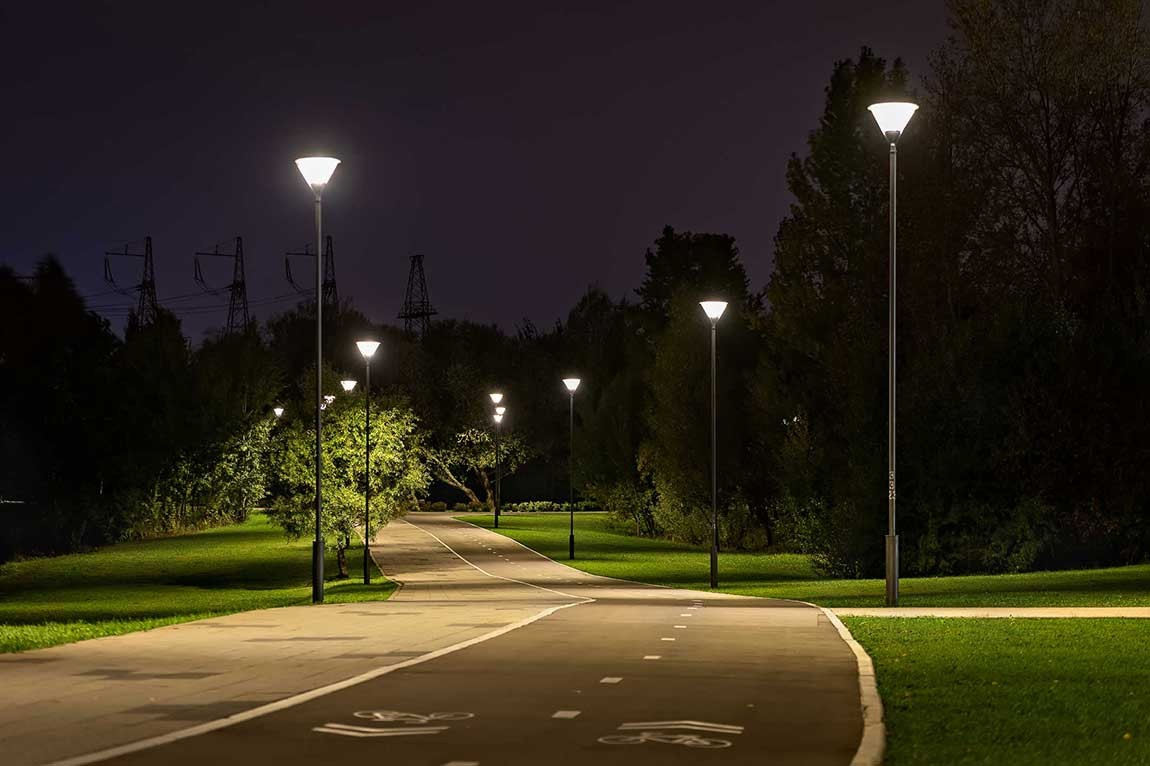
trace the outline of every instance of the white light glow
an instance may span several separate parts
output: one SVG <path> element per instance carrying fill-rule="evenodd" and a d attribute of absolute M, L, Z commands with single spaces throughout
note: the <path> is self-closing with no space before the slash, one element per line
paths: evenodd
<path fill-rule="evenodd" d="M 295 160 L 299 170 L 307 183 L 314 189 L 322 189 L 329 181 L 336 168 L 340 163 L 339 159 L 328 157 L 306 157 Z"/>
<path fill-rule="evenodd" d="M 503 393 L 494 392 L 489 394 L 491 401 L 495 404 L 499 404 L 503 398 Z"/>
<path fill-rule="evenodd" d="M 728 304 L 724 301 L 703 301 L 699 303 L 703 309 L 707 317 L 716 322 L 723 314 Z"/>
<path fill-rule="evenodd" d="M 506 411 L 506 407 L 502 406 L 497 406 L 495 409 L 495 414 L 502 416 Z"/>
<path fill-rule="evenodd" d="M 917 109 L 919 105 L 909 102 L 884 102 L 873 104 L 868 107 L 883 134 L 893 141 L 902 133 Z"/>
<path fill-rule="evenodd" d="M 371 359 L 380 345 L 380 341 L 364 340 L 356 342 L 357 347 L 362 355 L 365 359 Z"/>
<path fill-rule="evenodd" d="M 276 418 L 280 418 L 283 414 L 285 410 L 283 407 L 276 406 L 278 407 L 273 408 L 273 412 Z"/>
<path fill-rule="evenodd" d="M 358 382 L 354 380 L 341 380 L 340 383 L 342 387 L 345 392 L 349 393 L 354 390 Z"/>
<path fill-rule="evenodd" d="M 498 413 L 493 416 L 493 418 L 495 423 L 501 423 L 503 416 L 503 415 Z"/>
<path fill-rule="evenodd" d="M 569 392 L 574 393 L 578 388 L 581 382 L 580 378 L 566 378 L 562 381 L 565 386 Z"/>

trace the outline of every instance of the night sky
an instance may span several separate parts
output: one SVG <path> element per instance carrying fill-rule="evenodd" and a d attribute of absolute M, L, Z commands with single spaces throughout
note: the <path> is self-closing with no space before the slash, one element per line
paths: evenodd
<path fill-rule="evenodd" d="M 311 198 L 292 161 L 298 156 L 330 153 L 344 160 L 325 196 L 325 230 L 334 236 L 339 291 L 375 320 L 393 322 L 403 297 L 410 253 L 425 252 L 430 297 L 442 316 L 498 323 L 510 330 L 526 316 L 544 329 L 563 316 L 591 282 L 619 298 L 639 284 L 644 251 L 664 226 L 734 234 L 756 290 L 770 277 L 772 237 L 788 205 L 783 166 L 818 120 L 832 64 L 869 44 L 880 56 L 905 58 L 916 78 L 947 33 L 943 0 L 759 2 L 296 3 L 52 2 L 11 4 L 1 12 L 4 105 L 1 260 L 24 274 L 47 251 L 58 254 L 85 294 L 103 293 L 102 252 L 118 241 L 154 237 L 159 298 L 194 293 L 192 252 L 242 234 L 252 303 L 292 292 L 283 277 L 283 253 L 313 239 Z M 217 313 L 185 312 L 185 329 L 194 339 L 225 318 L 226 301 L 206 298 L 173 302 L 173 308 L 221 304 Z M 138 261 L 115 263 L 123 282 L 133 282 Z M 282 301 L 252 307 L 260 319 L 291 305 Z M 222 285 L 231 277 L 221 260 L 207 278 Z M 312 282 L 310 263 L 299 262 L 300 281 Z M 92 305 L 129 301 L 102 295 Z"/>

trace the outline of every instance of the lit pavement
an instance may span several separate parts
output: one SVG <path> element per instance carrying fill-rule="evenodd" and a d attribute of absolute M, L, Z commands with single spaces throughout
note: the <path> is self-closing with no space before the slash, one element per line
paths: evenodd
<path fill-rule="evenodd" d="M 282 695 L 261 709 L 249 701 L 244 713 L 222 707 L 213 721 L 204 716 L 156 731 L 157 712 L 116 730 L 50 756 L 77 755 L 156 736 L 169 740 L 130 753 L 105 752 L 58 763 L 201 764 L 205 762 L 308 763 L 361 759 L 432 766 L 493 766 L 497 764 L 665 764 L 715 762 L 734 764 L 850 764 L 863 735 L 858 668 L 854 654 L 820 610 L 795 603 L 651 587 L 591 576 L 548 560 L 503 537 L 440 514 L 414 514 L 384 530 L 375 549 L 383 569 L 405 585 L 397 595 L 373 612 L 371 634 L 356 624 L 358 669 L 343 665 L 344 679 L 366 671 L 375 676 L 304 698 Z M 323 614 L 328 633 L 336 641 L 354 605 L 301 609 Z M 316 666 L 332 666 L 331 654 L 348 652 L 317 639 L 310 646 Z M 273 610 L 236 616 L 267 624 Z M 22 753 L 19 742 L 10 742 L 0 719 L 7 754 Z M 411 649 L 378 651 L 384 641 L 407 643 Z M 17 762 L 44 763 L 43 756 Z M 40 729 L 41 738 L 60 734 Z"/>

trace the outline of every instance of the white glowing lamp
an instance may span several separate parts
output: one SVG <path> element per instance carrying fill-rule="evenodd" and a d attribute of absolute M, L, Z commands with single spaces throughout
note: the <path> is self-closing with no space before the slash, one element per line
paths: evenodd
<path fill-rule="evenodd" d="M 897 140 L 918 108 L 918 105 L 911 102 L 883 102 L 873 104 L 868 107 L 883 134 L 893 143 Z"/>
<path fill-rule="evenodd" d="M 574 393 L 580 385 L 581 381 L 579 378 L 565 378 L 562 382 L 570 393 Z"/>
<path fill-rule="evenodd" d="M 726 301 L 703 301 L 699 303 L 706 315 L 712 322 L 716 322 L 720 319 L 728 305 Z"/>
<path fill-rule="evenodd" d="M 502 406 L 496 406 L 495 409 L 495 414 L 501 416 L 506 413 L 506 407 Z"/>
<path fill-rule="evenodd" d="M 285 410 L 282 406 L 278 406 L 273 408 L 273 412 L 276 418 L 281 418 Z"/>
<path fill-rule="evenodd" d="M 495 423 L 499 424 L 502 420 L 504 415 L 500 413 L 496 413 L 493 417 Z"/>
<path fill-rule="evenodd" d="M 362 356 L 366 359 L 371 359 L 380 345 L 380 341 L 364 340 L 356 342 L 356 345 Z"/>
<path fill-rule="evenodd" d="M 499 404 L 503 398 L 503 394 L 498 392 L 494 392 L 489 394 L 491 401 L 495 404 Z"/>
<path fill-rule="evenodd" d="M 338 165 L 340 164 L 340 160 L 332 157 L 306 157 L 295 160 L 299 170 L 307 183 L 317 194 L 326 186 Z"/>
<path fill-rule="evenodd" d="M 340 382 L 341 386 L 346 393 L 349 393 L 353 391 L 357 384 L 357 381 L 353 380 L 341 380 Z"/>

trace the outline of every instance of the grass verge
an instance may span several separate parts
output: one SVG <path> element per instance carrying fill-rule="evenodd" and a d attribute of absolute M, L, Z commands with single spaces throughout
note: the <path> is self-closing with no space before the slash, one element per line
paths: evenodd
<path fill-rule="evenodd" d="M 310 603 L 310 540 L 291 541 L 261 514 L 242 524 L 156 540 L 119 544 L 88 553 L 13 562 L 0 566 L 0 652 L 11 652 L 136 631 L 186 621 L 248 610 Z M 395 588 L 376 571 L 374 585 L 366 586 L 354 578 L 346 580 L 328 579 L 324 600 L 335 603 L 386 599 Z M 362 555 L 362 547 L 347 552 L 353 574 Z M 336 572 L 335 553 L 328 553 L 326 572 Z"/>
<path fill-rule="evenodd" d="M 958 619 L 858 617 L 843 620 L 874 660 L 888 727 L 888 766 L 911 764 L 1011 764 L 1015 766 L 1067 764 L 1150 764 L 1150 623 L 1148 619 Z"/>
<path fill-rule="evenodd" d="M 576 514 L 576 561 L 568 561 L 568 516 L 560 514 L 518 515 L 502 515 L 499 532 L 557 560 L 594 574 L 698 590 L 709 590 L 709 552 L 702 547 L 632 536 L 615 529 L 606 514 Z M 904 606 L 1008 606 L 1150 606 L 1150 564 L 1115 568 L 984 576 L 905 578 L 900 579 L 900 604 Z M 719 566 L 720 591 L 734 594 L 794 599 L 835 607 L 883 606 L 883 580 L 842 580 L 819 578 L 807 555 L 745 552 L 721 552 Z M 458 518 L 490 529 L 493 517 L 485 514 L 467 514 Z"/>

